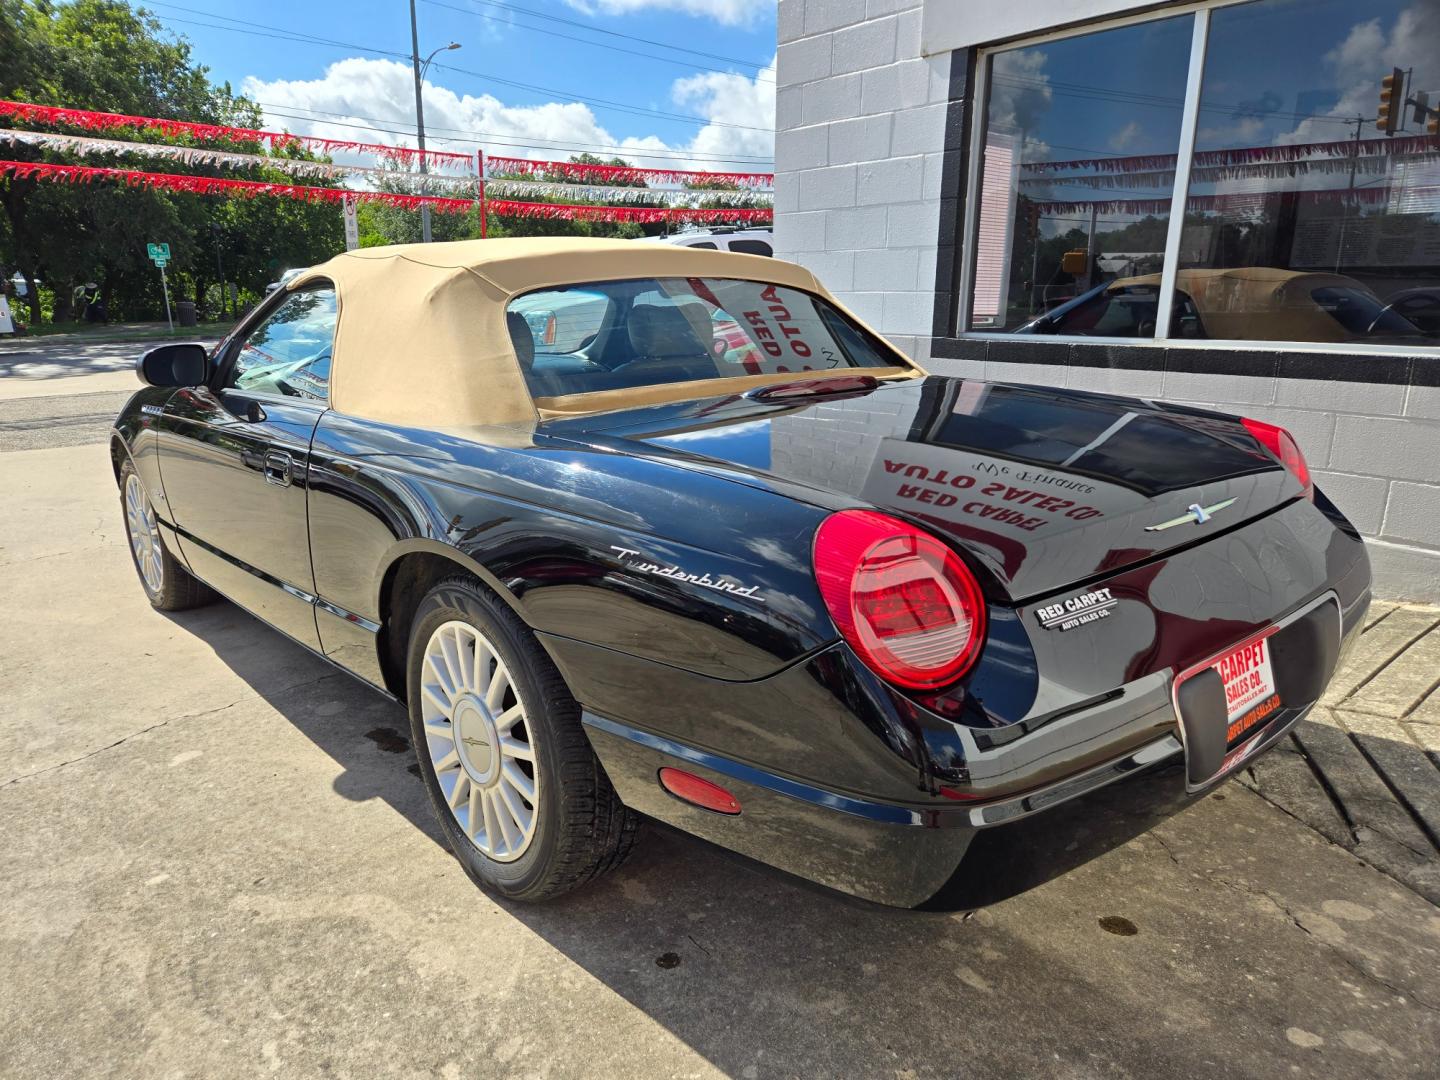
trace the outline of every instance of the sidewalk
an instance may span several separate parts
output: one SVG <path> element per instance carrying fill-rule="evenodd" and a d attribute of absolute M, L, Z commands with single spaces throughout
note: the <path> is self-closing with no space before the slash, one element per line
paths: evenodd
<path fill-rule="evenodd" d="M 1293 736 L 1257 762 L 1242 779 L 1261 796 L 1384 873 L 1440 904 L 1440 608 L 1376 601 L 1371 607 L 1367 627 L 1321 702 Z"/>
<path fill-rule="evenodd" d="M 46 326 L 38 333 L 32 332 L 21 335 L 0 335 L 0 353 L 26 351 L 40 345 L 67 344 L 87 345 L 170 339 L 177 340 L 213 340 L 225 335 L 234 324 L 233 320 L 216 322 L 202 322 L 193 327 L 181 327 L 177 322 L 172 332 L 164 321 L 90 326 L 78 324 L 57 329 Z"/>

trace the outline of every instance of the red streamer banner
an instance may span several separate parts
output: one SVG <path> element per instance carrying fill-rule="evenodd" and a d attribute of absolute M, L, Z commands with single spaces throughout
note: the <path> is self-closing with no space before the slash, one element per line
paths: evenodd
<path fill-rule="evenodd" d="M 647 224 L 670 222 L 714 223 L 721 222 L 768 222 L 773 220 L 773 210 L 769 208 L 704 208 L 558 204 L 522 202 L 506 200 L 487 200 L 485 204 L 488 213 L 534 218 L 581 221 L 626 221 Z"/>
<path fill-rule="evenodd" d="M 487 156 L 485 162 L 487 177 L 494 178 L 499 174 L 538 176 L 550 179 L 561 176 L 569 180 L 595 181 L 600 180 L 670 184 L 686 184 L 695 186 L 716 182 L 754 188 L 773 188 L 773 173 L 725 172 L 706 172 L 552 161 L 534 161 L 519 158 Z"/>
<path fill-rule="evenodd" d="M 115 181 L 134 186 L 204 195 L 277 196 L 316 202 L 338 203 L 348 196 L 412 211 L 425 205 L 444 213 L 463 213 L 477 205 L 475 200 L 274 183 L 205 176 L 166 174 L 114 168 L 0 160 L 0 176 L 73 183 Z M 774 219 L 771 208 L 706 208 L 585 205 L 536 203 L 502 200 L 486 200 L 486 213 L 533 218 L 590 221 L 631 221 L 641 223 L 680 222 L 760 222 Z"/>
<path fill-rule="evenodd" d="M 422 153 L 414 148 L 297 135 L 253 129 L 41 105 L 0 99 L 0 116 L 38 124 L 73 126 L 89 131 L 111 131 L 127 129 L 154 130 L 170 137 L 186 135 L 203 140 L 227 140 L 254 145 L 268 145 L 274 148 L 301 146 L 322 152 L 351 151 L 381 155 L 409 164 L 419 161 Z M 427 163 L 470 169 L 474 160 L 467 154 L 427 150 L 422 155 Z"/>
<path fill-rule="evenodd" d="M 1300 144 L 1233 148 L 1203 151 L 1194 154 L 1193 163 L 1196 168 L 1292 163 L 1315 157 L 1344 158 L 1381 155 L 1390 156 L 1430 153 L 1440 150 L 1440 139 L 1429 136 L 1402 136 L 1359 140 L 1350 139 Z M 1027 172 L 1048 173 L 1088 170 L 1104 173 L 1128 173 L 1175 169 L 1178 157 L 1174 154 L 1025 162 L 1020 167 Z"/>
<path fill-rule="evenodd" d="M 314 202 L 338 203 L 348 196 L 412 211 L 424 205 L 443 213 L 464 213 L 476 205 L 475 200 L 263 182 L 204 176 L 155 173 L 114 168 L 0 160 L 0 176 L 73 183 L 90 183 L 94 181 L 117 181 L 133 187 L 142 187 L 204 195 L 275 196 Z"/>
<path fill-rule="evenodd" d="M 1265 208 L 1269 203 L 1292 200 L 1309 205 L 1373 205 L 1387 203 L 1393 197 L 1389 189 L 1365 188 L 1335 188 L 1196 196 L 1189 196 L 1186 205 L 1187 211 L 1227 211 Z M 1153 215 L 1168 213 L 1172 200 L 1166 199 L 1047 201 L 1036 201 L 1030 204 L 1037 213 L 1044 215 L 1060 215 L 1075 211 L 1089 212 L 1093 207 L 1098 214 Z M 1440 187 L 1422 186 L 1408 189 L 1404 196 L 1409 199 L 1434 199 L 1440 192 Z"/>

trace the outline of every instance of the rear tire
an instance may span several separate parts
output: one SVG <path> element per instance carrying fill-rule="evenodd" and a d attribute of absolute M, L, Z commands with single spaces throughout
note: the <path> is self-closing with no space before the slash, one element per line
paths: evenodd
<path fill-rule="evenodd" d="M 154 508 L 132 464 L 127 459 L 122 466 L 120 476 L 120 494 L 122 510 L 126 520 L 127 540 L 137 576 L 152 606 L 160 611 L 178 611 L 209 604 L 219 598 L 214 591 L 194 577 L 164 546 Z"/>
<path fill-rule="evenodd" d="M 618 866 L 633 846 L 638 818 L 620 802 L 582 730 L 579 707 L 549 657 L 510 607 L 472 578 L 457 575 L 436 585 L 419 604 L 409 635 L 407 680 L 410 721 L 422 778 L 450 849 L 478 885 L 519 901 L 544 901 L 565 893 Z"/>

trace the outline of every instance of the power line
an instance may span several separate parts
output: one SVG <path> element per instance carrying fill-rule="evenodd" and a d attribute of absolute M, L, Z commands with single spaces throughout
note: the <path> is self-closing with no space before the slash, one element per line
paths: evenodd
<path fill-rule="evenodd" d="M 573 94 L 552 88 L 505 79 L 445 64 L 435 63 L 434 67 L 475 78 L 482 81 L 498 83 L 540 94 L 619 112 L 679 122 L 746 130 L 769 132 L 774 129 L 725 122 L 688 114 L 670 113 L 603 99 Z M 278 27 L 247 21 L 245 26 L 227 26 L 167 16 L 168 21 L 231 32 L 327 47 L 335 47 L 382 56 L 408 60 L 409 54 L 348 43 Z M 156 6 L 189 12 L 211 18 L 228 19 L 206 11 L 152 0 Z"/>
<path fill-rule="evenodd" d="M 434 62 L 433 67 L 459 74 L 471 76 L 480 80 L 502 84 L 553 97 L 567 97 L 573 101 L 637 115 L 746 131 L 773 132 L 774 128 L 730 123 L 688 114 L 671 113 L 634 106 L 602 99 L 568 94 L 551 88 L 506 79 L 446 64 Z"/>
<path fill-rule="evenodd" d="M 750 77 L 727 69 L 700 64 L 690 60 L 660 56 L 656 54 L 592 40 L 554 30 L 517 23 L 513 19 L 460 7 L 437 0 L 423 0 L 424 3 L 519 29 L 576 42 L 584 45 L 647 58 L 692 70 L 696 69 L 746 78 Z M 775 81 L 773 77 L 757 74 L 753 81 L 771 83 Z M 511 5 L 493 3 L 497 7 L 511 9 Z M 476 3 L 492 3 L 491 0 L 475 0 Z M 750 66 L 750 62 L 738 61 L 734 62 Z M 753 65 L 763 68 L 768 66 L 768 62 L 764 65 Z M 665 48 L 679 48 L 668 44 Z M 540 17 L 538 13 L 525 12 Z M 634 39 L 644 41 L 648 39 Z"/>
<path fill-rule="evenodd" d="M 995 74 L 994 81 L 1018 87 L 1051 90 L 1062 96 L 1086 100 L 1179 109 L 1183 106 L 1183 99 L 1109 87 L 1053 81 L 1043 78 L 1028 78 L 1023 76 Z M 1290 111 L 1257 109 L 1252 105 L 1208 102 L 1202 97 L 1198 106 L 1202 111 L 1223 113 L 1243 117 L 1271 117 L 1299 121 L 1309 119 L 1349 124 L 1354 123 L 1354 118 L 1323 114 L 1302 113 Z"/>
<path fill-rule="evenodd" d="M 758 155 L 730 155 L 696 154 L 680 150 L 670 151 L 652 151 L 615 144 L 603 144 L 561 140 L 527 140 L 515 134 L 427 125 L 427 132 L 451 132 L 451 135 L 436 135 L 438 141 L 483 143 L 508 147 L 577 152 L 598 150 L 615 152 L 629 157 L 668 160 L 679 158 L 701 162 L 731 162 L 755 165 L 772 165 L 773 159 Z M 413 135 L 410 129 L 374 126 L 401 122 L 314 109 L 293 105 L 257 101 L 271 116 L 357 130 L 405 136 Z M 356 123 L 330 117 L 369 122 Z"/>
<path fill-rule="evenodd" d="M 753 61 L 689 48 L 671 43 L 623 33 L 595 26 L 591 24 L 545 13 L 501 0 L 472 0 L 473 3 L 520 13 L 534 18 L 581 28 L 594 33 L 650 45 L 733 64 L 764 69 L 771 61 Z"/>

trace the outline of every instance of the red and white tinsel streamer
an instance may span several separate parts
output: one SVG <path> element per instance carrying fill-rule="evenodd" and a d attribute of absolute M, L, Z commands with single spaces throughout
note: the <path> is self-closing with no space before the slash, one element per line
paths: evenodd
<path fill-rule="evenodd" d="M 505 216 L 578 221 L 626 221 L 647 224 L 666 222 L 714 223 L 719 222 L 767 222 L 773 220 L 773 210 L 769 208 L 720 208 L 656 207 L 539 203 L 486 199 L 487 213 Z"/>
<path fill-rule="evenodd" d="M 1221 212 L 1264 208 L 1268 202 L 1281 198 L 1292 199 L 1307 205 L 1372 205 L 1390 202 L 1394 195 L 1386 188 L 1335 188 L 1217 195 L 1190 196 L 1187 200 L 1187 211 L 1212 211 Z M 1044 215 L 1058 215 L 1078 211 L 1089 212 L 1092 208 L 1099 214 L 1146 215 L 1167 214 L 1172 200 L 1166 199 L 1045 201 L 1035 201 L 1028 204 L 1035 212 Z M 1405 192 L 1405 197 L 1412 200 L 1430 200 L 1440 196 L 1440 186 L 1413 187 Z"/>
<path fill-rule="evenodd" d="M 1440 139 L 1429 136 L 1402 136 L 1359 140 L 1352 139 L 1296 144 L 1229 148 L 1196 152 L 1192 159 L 1195 168 L 1297 163 L 1313 158 L 1351 159 L 1370 156 L 1389 157 L 1418 154 L 1433 154 L 1440 150 Z M 1099 173 L 1131 173 L 1174 169 L 1178 160 L 1175 154 L 1087 158 L 1053 161 L 1023 162 L 1020 169 L 1034 173 L 1050 173 L 1089 170 Z"/>
<path fill-rule="evenodd" d="M 0 99 L 0 117 L 10 117 L 32 123 L 78 127 L 88 131 L 113 131 L 125 129 L 155 130 L 169 137 L 188 136 L 204 140 L 223 140 L 279 148 L 301 146 L 322 152 L 349 151 L 368 153 L 389 157 L 408 164 L 421 160 L 422 152 L 409 147 L 333 139 L 227 126 L 41 105 Z M 474 160 L 469 154 L 427 150 L 422 153 L 426 163 L 468 170 L 473 169 Z"/>
<path fill-rule="evenodd" d="M 57 153 L 71 153 L 83 157 L 131 154 L 175 161 L 191 166 L 233 167 L 271 167 L 294 175 L 318 179 L 341 180 L 350 177 L 379 179 L 437 186 L 444 189 L 466 184 L 467 191 L 474 186 L 476 177 L 432 172 L 423 175 L 375 167 L 343 165 L 326 162 L 202 148 L 173 144 L 154 144 L 43 132 L 0 129 L 0 143 L 26 145 Z"/>
<path fill-rule="evenodd" d="M 746 172 L 707 172 L 571 162 L 542 161 L 486 155 L 486 177 L 500 180 L 507 176 L 539 177 L 552 180 L 558 177 L 578 181 L 604 181 L 643 182 L 649 184 L 676 184 L 700 186 L 709 183 L 723 183 L 758 189 L 773 189 L 774 173 Z"/>
<path fill-rule="evenodd" d="M 142 187 L 204 195 L 275 196 L 314 202 L 338 203 L 347 197 L 412 210 L 425 205 L 443 213 L 464 213 L 476 205 L 475 200 L 433 196 L 410 195 L 379 191 L 318 187 L 216 177 L 154 173 L 127 169 L 0 160 L 0 176 L 73 183 L 90 183 L 94 181 L 117 181 L 133 187 Z"/>
<path fill-rule="evenodd" d="M 347 197 L 412 210 L 427 205 L 440 212 L 463 213 L 476 206 L 476 200 L 402 194 L 380 191 L 317 187 L 215 177 L 153 173 L 117 168 L 0 160 L 0 176 L 73 183 L 115 181 L 134 186 L 204 195 L 275 196 L 315 202 L 339 203 Z M 487 199 L 486 209 L 489 214 L 560 220 L 658 222 L 757 222 L 773 220 L 771 208 L 709 208 L 614 206 L 536 203 Z"/>

